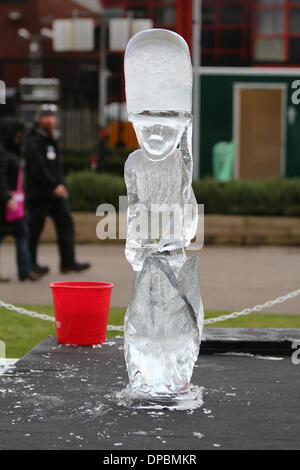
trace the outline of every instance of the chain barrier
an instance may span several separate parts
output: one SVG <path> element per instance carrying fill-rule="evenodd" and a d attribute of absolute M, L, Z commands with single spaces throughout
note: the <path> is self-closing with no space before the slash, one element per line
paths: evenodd
<path fill-rule="evenodd" d="M 243 315 L 247 315 L 253 312 L 258 312 L 266 308 L 270 308 L 275 305 L 282 303 L 295 297 L 300 295 L 300 288 L 284 296 L 279 297 L 274 300 L 268 301 L 263 304 L 257 305 L 251 308 L 246 308 L 239 312 L 233 312 L 233 313 L 211 318 L 204 320 L 205 325 L 224 321 L 230 319 L 234 319 L 239 317 Z"/>
<path fill-rule="evenodd" d="M 17 312 L 17 313 L 39 319 L 52 322 L 55 322 L 55 317 L 44 314 L 40 314 L 36 312 L 24 309 L 25 308 L 18 307 L 11 304 L 6 303 L 0 300 L 0 307 L 2 307 L 8 310 Z M 110 331 L 123 331 L 124 327 L 122 326 L 108 325 L 107 330 Z"/>
<path fill-rule="evenodd" d="M 243 315 L 248 315 L 253 312 L 258 312 L 266 308 L 270 308 L 275 305 L 282 303 L 295 297 L 300 295 L 300 289 L 293 291 L 284 296 L 280 296 L 274 300 L 268 301 L 263 304 L 257 305 L 251 308 L 246 308 L 239 312 L 235 312 L 211 318 L 204 320 L 204 325 L 212 324 L 230 319 L 234 319 L 239 317 Z M 8 310 L 17 312 L 17 313 L 46 321 L 55 322 L 55 318 L 46 314 L 42 314 L 19 307 L 15 306 L 12 304 L 8 304 L 0 300 L 0 306 Z M 120 325 L 108 325 L 107 330 L 110 331 L 124 331 L 124 327 Z"/>
<path fill-rule="evenodd" d="M 29 316 L 34 318 L 38 318 L 42 320 L 48 321 L 55 322 L 55 321 L 54 317 L 44 314 L 40 314 L 33 311 L 27 310 L 23 308 L 14 306 L 15 305 L 9 304 L 8 304 L 0 300 L 0 307 L 2 307 L 8 310 L 13 311 L 14 311 L 20 314 Z"/>

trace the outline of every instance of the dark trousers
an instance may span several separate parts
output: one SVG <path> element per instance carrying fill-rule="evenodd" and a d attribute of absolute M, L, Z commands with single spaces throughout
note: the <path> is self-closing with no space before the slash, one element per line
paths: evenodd
<path fill-rule="evenodd" d="M 50 216 L 54 222 L 56 230 L 60 257 L 60 267 L 69 267 L 75 262 L 74 235 L 74 226 L 67 202 L 62 198 L 55 198 L 57 199 L 35 200 L 29 201 L 29 245 L 31 256 L 32 264 L 37 265 L 37 249 L 40 236 L 43 230 L 46 218 Z"/>
<path fill-rule="evenodd" d="M 27 237 L 28 233 L 28 228 L 25 219 L 22 220 L 18 221 L 18 227 L 22 226 L 22 230 L 12 232 L 12 235 L 15 239 L 16 257 L 16 261 L 18 270 L 18 274 L 19 278 L 25 278 L 31 270 L 31 260 Z M 4 237 L 4 235 L 0 235 L 0 245 Z"/>

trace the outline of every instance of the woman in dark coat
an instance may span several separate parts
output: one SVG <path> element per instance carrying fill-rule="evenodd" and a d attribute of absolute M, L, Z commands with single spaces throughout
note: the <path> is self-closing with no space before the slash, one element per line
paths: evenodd
<path fill-rule="evenodd" d="M 27 238 L 27 226 L 25 218 L 8 223 L 5 216 L 6 210 L 6 206 L 13 210 L 16 208 L 16 204 L 11 195 L 12 191 L 16 190 L 20 163 L 19 158 L 22 136 L 24 128 L 22 123 L 14 118 L 3 118 L 0 123 L 0 244 L 6 235 L 11 235 L 15 238 L 18 273 L 19 278 L 22 282 L 27 279 L 32 280 L 37 280 L 39 276 L 31 272 L 31 264 Z"/>

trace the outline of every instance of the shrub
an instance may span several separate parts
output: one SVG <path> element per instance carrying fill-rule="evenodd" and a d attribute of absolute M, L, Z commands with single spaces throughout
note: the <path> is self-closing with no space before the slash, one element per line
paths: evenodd
<path fill-rule="evenodd" d="M 126 190 L 125 183 L 123 178 L 107 174 L 100 174 L 89 171 L 78 173 L 71 173 L 67 178 L 67 183 L 69 194 L 69 200 L 71 211 L 88 212 L 95 212 L 98 206 L 103 203 L 113 204 L 117 210 L 119 203 L 119 196 L 126 195 Z"/>
<path fill-rule="evenodd" d="M 193 186 L 197 202 L 205 205 L 205 214 L 254 215 L 283 216 L 300 216 L 300 178 L 289 179 L 277 178 L 265 180 L 219 182 L 213 179 L 210 178 L 194 181 Z M 70 206 L 73 211 L 87 211 L 94 212 L 100 203 L 112 203 L 117 209 L 119 196 L 126 195 L 126 189 L 123 177 L 109 174 L 100 174 L 89 171 L 72 173 L 67 177 L 67 181 L 70 197 Z"/>
<path fill-rule="evenodd" d="M 63 149 L 62 152 L 63 163 L 64 173 L 67 175 L 72 172 L 81 172 L 90 168 L 89 159 L 90 155 L 95 154 L 95 151 L 91 150 L 66 149 Z"/>
<path fill-rule="evenodd" d="M 205 213 L 210 214 L 252 215 L 287 216 L 300 216 L 300 178 L 289 179 L 275 178 L 266 180 L 241 180 L 226 182 L 219 182 L 213 179 L 198 180 L 193 182 L 193 186 L 197 202 L 205 205 Z"/>
<path fill-rule="evenodd" d="M 83 150 L 73 149 L 64 149 L 62 152 L 63 162 L 63 166 L 65 174 L 67 175 L 73 172 L 80 172 L 85 171 L 90 169 L 89 157 L 92 155 L 98 156 L 98 149 Z M 105 158 L 105 171 L 108 173 L 113 174 L 118 176 L 122 176 L 124 171 L 124 165 L 127 158 L 131 151 L 127 149 L 121 148 L 113 149 L 107 148 Z"/>

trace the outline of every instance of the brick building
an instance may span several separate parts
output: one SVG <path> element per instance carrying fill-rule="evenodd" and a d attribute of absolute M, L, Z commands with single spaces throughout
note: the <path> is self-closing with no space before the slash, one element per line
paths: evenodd
<path fill-rule="evenodd" d="M 202 0 L 202 64 L 210 66 L 273 65 L 296 65 L 300 63 L 300 0 Z M 192 49 L 192 0 L 103 0 L 103 4 L 108 7 L 122 7 L 125 13 L 137 18 L 152 18 L 155 26 L 174 30 L 183 36 Z"/>
<path fill-rule="evenodd" d="M 222 66 L 280 65 L 297 65 L 300 61 L 300 0 L 202 0 L 202 65 Z M 19 28 L 25 28 L 37 35 L 42 27 L 50 27 L 54 18 L 68 18 L 73 10 L 92 11 L 100 0 L 0 0 L 0 29 L 1 33 L 0 50 L 0 66 L 7 60 L 24 65 L 29 55 L 29 44 L 20 38 L 17 33 Z M 185 38 L 192 50 L 192 0 L 102 0 L 101 4 L 106 8 L 122 8 L 126 17 L 129 13 L 133 18 L 151 18 L 155 26 L 174 30 Z M 98 53 L 65 54 L 53 52 L 51 40 L 43 39 L 43 59 L 62 60 L 66 59 L 98 60 Z M 18 73 L 12 69 L 8 72 L 1 67 L 0 74 L 9 85 L 13 85 Z M 116 72 L 120 64 L 116 54 L 109 54 L 112 73 Z M 48 67 L 47 75 L 53 71 Z"/>
<path fill-rule="evenodd" d="M 202 53 L 201 64 L 211 66 L 291 65 L 297 65 L 300 61 L 300 0 L 202 0 Z M 87 11 L 95 10 L 101 0 L 0 0 L 0 29 L 1 33 L 0 50 L 0 75 L 10 88 L 16 86 L 20 76 L 28 75 L 29 43 L 18 37 L 18 29 L 25 28 L 33 34 L 38 34 L 43 26 L 51 28 L 52 22 L 55 18 L 69 18 L 74 10 Z M 152 18 L 154 26 L 174 30 L 184 37 L 192 50 L 192 0 L 102 0 L 101 4 L 105 8 L 121 8 L 125 16 L 130 15 L 135 18 Z M 83 82 L 83 76 L 89 84 L 96 79 L 96 64 L 99 60 L 99 54 L 96 49 L 91 53 L 57 53 L 53 51 L 51 40 L 43 39 L 42 46 L 45 76 L 57 76 L 68 84 L 78 73 L 78 65 L 82 76 L 79 80 Z M 120 100 L 122 54 L 108 52 L 108 63 L 111 71 L 110 86 L 110 101 Z M 69 68 L 64 67 L 67 59 Z"/>
<path fill-rule="evenodd" d="M 300 63 L 300 0 L 202 0 L 202 32 L 201 65 L 213 67 L 251 67 L 256 66 L 271 67 L 298 67 Z M 16 111 L 18 84 L 19 78 L 30 75 L 29 43 L 18 37 L 18 29 L 25 28 L 33 34 L 38 34 L 43 27 L 51 28 L 54 18 L 69 18 L 74 10 L 89 12 L 101 7 L 112 9 L 122 9 L 125 17 L 129 15 L 134 18 L 151 18 L 154 26 L 176 31 L 184 37 L 192 50 L 193 0 L 0 0 L 0 79 L 6 82 L 10 96 L 14 96 L 4 110 L 11 113 Z M 97 119 L 98 97 L 98 77 L 100 56 L 99 49 L 99 20 L 95 19 L 96 26 L 95 43 L 95 51 L 88 53 L 58 53 L 53 51 L 51 39 L 42 39 L 42 56 L 40 60 L 43 70 L 43 76 L 60 78 L 61 84 L 61 101 L 62 109 L 77 113 L 79 119 L 71 120 L 70 128 L 76 128 L 76 139 L 87 120 L 86 115 L 90 116 L 90 130 Z M 108 103 L 116 103 L 124 101 L 123 61 L 123 52 L 113 52 L 108 50 L 108 67 L 110 74 L 108 81 Z M 83 145 L 80 139 L 76 145 Z M 3 114 L 4 106 L 0 110 Z"/>
<path fill-rule="evenodd" d="M 30 72 L 29 70 L 30 42 L 25 40 L 18 36 L 18 29 L 25 28 L 33 35 L 38 35 L 43 27 L 51 28 L 53 20 L 57 18 L 70 18 L 72 11 L 76 10 L 89 12 L 90 9 L 82 7 L 82 2 L 77 2 L 69 0 L 0 0 L 0 33 L 1 37 L 0 46 L 0 78 L 5 81 L 8 87 L 13 87 L 17 86 L 18 80 L 21 76 L 29 76 Z M 61 68 L 60 64 L 67 60 L 70 62 L 80 60 L 85 61 L 90 60 L 99 61 L 99 55 L 96 50 L 92 53 L 54 53 L 52 45 L 52 40 L 45 38 L 41 38 L 41 59 L 45 67 L 44 76 L 57 76 L 61 78 Z M 63 76 L 66 72 L 66 69 L 62 70 Z"/>
<path fill-rule="evenodd" d="M 39 34 L 42 27 L 52 28 L 52 21 L 57 18 L 69 18 L 74 10 L 84 11 L 88 12 L 92 10 L 82 7 L 82 2 L 67 0 L 0 0 L 0 29 L 1 33 L 0 50 L 0 58 L 25 58 L 28 54 L 28 44 L 18 37 L 18 29 L 25 28 L 33 34 Z M 56 55 L 53 50 L 50 41 L 45 40 L 43 47 L 45 57 L 52 57 Z"/>

